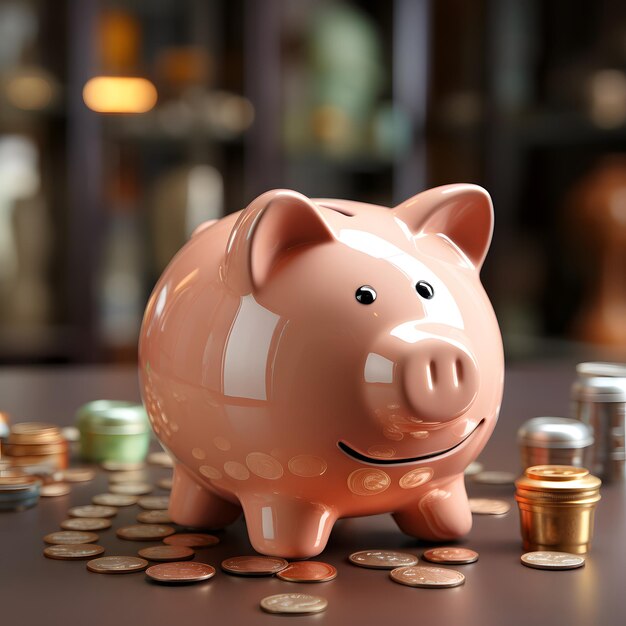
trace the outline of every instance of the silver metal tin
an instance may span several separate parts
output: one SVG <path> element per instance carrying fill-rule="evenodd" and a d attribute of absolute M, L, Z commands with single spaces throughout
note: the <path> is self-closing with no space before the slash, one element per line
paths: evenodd
<path fill-rule="evenodd" d="M 576 365 L 576 371 L 579 378 L 584 377 L 617 377 L 626 378 L 626 364 L 621 363 L 601 362 L 584 362 Z"/>

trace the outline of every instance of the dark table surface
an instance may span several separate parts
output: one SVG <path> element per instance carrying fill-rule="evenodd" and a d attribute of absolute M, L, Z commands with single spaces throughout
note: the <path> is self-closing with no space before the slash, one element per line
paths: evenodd
<path fill-rule="evenodd" d="M 565 624 L 572 626 L 610 626 L 626 623 L 626 592 L 626 489 L 620 484 L 605 485 L 597 511 L 593 548 L 583 569 L 567 571 L 545 571 L 526 568 L 518 562 L 522 552 L 516 507 L 504 516 L 474 516 L 474 528 L 460 544 L 479 551 L 479 562 L 456 567 L 466 575 L 465 585 L 450 589 L 415 589 L 392 583 L 387 572 L 354 567 L 345 560 L 352 551 L 371 548 L 399 549 L 421 554 L 424 545 L 400 533 L 389 516 L 339 520 L 320 559 L 338 567 L 338 578 L 328 583 L 306 585 L 284 582 L 274 578 L 243 579 L 219 572 L 219 563 L 228 556 L 252 553 L 241 520 L 220 534 L 221 544 L 199 551 L 195 559 L 218 567 L 217 575 L 209 582 L 186 586 L 167 587 L 148 582 L 143 573 L 118 576 L 91 574 L 84 563 L 44 559 L 42 536 L 58 529 L 70 506 L 88 503 L 93 494 L 106 491 L 106 475 L 100 469 L 94 481 L 74 485 L 70 495 L 41 500 L 38 506 L 23 512 L 0 513 L 0 621 L 8 626 L 70 624 L 95 626 L 121 624 L 169 625 L 246 624 L 284 624 L 289 618 L 300 624 L 398 624 L 499 626 Z M 137 376 L 132 369 L 83 368 L 77 369 L 0 369 L 0 409 L 11 413 L 14 421 L 39 420 L 70 426 L 77 406 L 95 398 L 138 399 Z M 496 431 L 480 458 L 486 469 L 519 471 L 515 432 L 522 421 L 537 415 L 567 415 L 574 364 L 535 364 L 508 368 L 504 403 Z M 258 602 L 265 596 L 295 591 L 325 596 L 329 602 L 327 612 L 311 616 L 278 616 L 262 613 Z M 139 548 L 154 544 L 118 541 L 112 529 L 100 532 L 100 542 L 109 554 L 134 555 Z M 513 486 L 481 486 L 468 482 L 469 496 L 503 498 L 513 503 Z M 121 508 L 113 527 L 135 522 L 138 506 Z M 149 468 L 154 480 L 169 474 L 165 468 Z"/>

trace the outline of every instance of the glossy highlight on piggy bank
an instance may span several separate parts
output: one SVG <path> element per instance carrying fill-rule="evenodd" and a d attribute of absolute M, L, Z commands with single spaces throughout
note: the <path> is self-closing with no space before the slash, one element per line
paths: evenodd
<path fill-rule="evenodd" d="M 143 397 L 154 431 L 176 462 L 169 514 L 177 524 L 211 528 L 224 527 L 244 513 L 251 544 L 259 553 L 294 558 L 312 557 L 323 550 L 337 518 L 391 512 L 403 532 L 419 538 L 438 541 L 457 538 L 469 532 L 472 521 L 464 485 L 464 468 L 477 457 L 494 429 L 502 397 L 504 365 L 501 338 L 495 316 L 478 276 L 492 236 L 493 210 L 488 193 L 476 185 L 456 184 L 425 191 L 392 209 L 358 202 L 309 198 L 290 190 L 274 190 L 261 195 L 244 210 L 198 228 L 162 274 L 147 305 L 140 338 L 140 374 Z"/>

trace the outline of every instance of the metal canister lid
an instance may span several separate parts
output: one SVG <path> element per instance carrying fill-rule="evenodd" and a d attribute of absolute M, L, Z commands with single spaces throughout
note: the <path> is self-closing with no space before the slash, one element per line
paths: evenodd
<path fill-rule="evenodd" d="M 527 420 L 518 430 L 517 437 L 519 444 L 524 446 L 557 449 L 575 449 L 582 448 L 592 445 L 594 441 L 592 428 L 582 422 L 573 419 L 558 417 L 538 417 Z"/>
<path fill-rule="evenodd" d="M 517 488 L 516 500 L 525 499 L 538 500 L 542 499 L 557 500 L 564 502 L 584 499 L 590 501 L 596 501 L 600 499 L 599 490 L 601 483 L 600 479 L 590 474 L 587 469 L 573 466 L 547 465 L 540 465 L 527 468 L 524 475 L 516 480 L 515 484 Z"/>
<path fill-rule="evenodd" d="M 598 362 L 585 362 L 577 364 L 576 371 L 579 377 L 617 377 L 626 378 L 626 363 Z"/>
<path fill-rule="evenodd" d="M 147 433 L 150 429 L 147 413 L 143 405 L 130 402 L 110 400 L 97 400 L 86 404 L 79 408 L 76 415 L 77 424 L 81 432 L 97 434 L 119 434 L 123 435 Z"/>
<path fill-rule="evenodd" d="M 576 381 L 572 387 L 572 395 L 575 400 L 582 400 L 592 402 L 626 402 L 626 377 L 591 377 L 583 376 Z"/>

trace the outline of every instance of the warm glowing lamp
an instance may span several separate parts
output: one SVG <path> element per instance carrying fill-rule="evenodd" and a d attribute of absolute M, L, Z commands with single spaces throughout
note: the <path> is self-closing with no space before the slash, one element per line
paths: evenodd
<path fill-rule="evenodd" d="M 99 113 L 144 113 L 151 110 L 157 102 L 157 92 L 155 86 L 146 78 L 131 77 L 99 76 L 91 79 L 86 83 L 83 89 L 83 99 L 88 108 Z"/>

